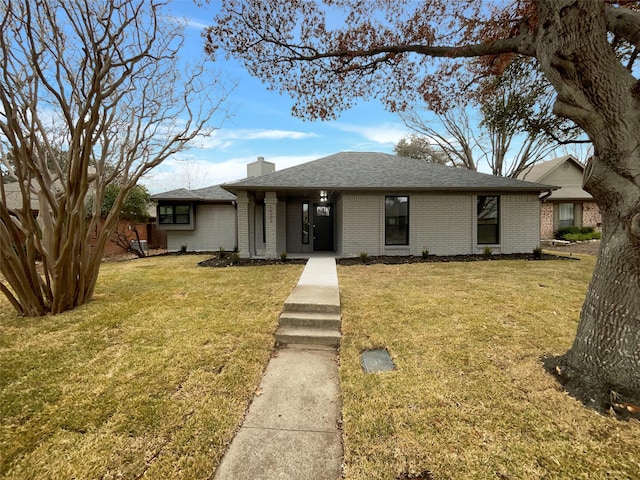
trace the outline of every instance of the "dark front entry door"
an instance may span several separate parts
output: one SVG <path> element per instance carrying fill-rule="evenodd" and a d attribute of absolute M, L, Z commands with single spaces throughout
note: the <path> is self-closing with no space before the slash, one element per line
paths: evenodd
<path fill-rule="evenodd" d="M 314 204 L 313 219 L 313 247 L 314 251 L 334 251 L 334 243 L 333 204 Z"/>

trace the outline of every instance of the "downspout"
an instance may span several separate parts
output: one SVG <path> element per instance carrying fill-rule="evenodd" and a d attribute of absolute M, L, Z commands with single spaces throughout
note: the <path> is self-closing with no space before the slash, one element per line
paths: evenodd
<path fill-rule="evenodd" d="M 548 189 L 546 194 L 539 198 L 540 202 L 543 203 L 552 193 L 554 189 Z"/>
<path fill-rule="evenodd" d="M 231 202 L 234 207 L 236 211 L 235 218 L 236 222 L 235 237 L 235 246 L 234 250 L 235 252 L 238 248 L 238 242 L 239 238 L 238 233 L 239 228 L 238 219 L 237 205 L 237 201 L 233 200 Z"/>

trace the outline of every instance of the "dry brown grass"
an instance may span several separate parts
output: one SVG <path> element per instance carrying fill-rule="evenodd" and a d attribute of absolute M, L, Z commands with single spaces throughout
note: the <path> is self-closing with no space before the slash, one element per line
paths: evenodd
<path fill-rule="evenodd" d="M 343 340 L 340 353 L 346 479 L 432 478 L 437 479 L 578 479 L 640 479 L 640 422 L 625 422 L 597 414 L 564 393 L 555 380 L 542 369 L 541 356 L 561 354 L 568 349 L 575 333 L 578 316 L 594 263 L 594 257 L 585 257 L 580 261 L 496 261 L 469 263 L 356 266 L 339 268 L 343 315 Z M 359 356 L 363 350 L 386 346 L 398 368 L 394 372 L 371 374 L 362 372 Z"/>
<path fill-rule="evenodd" d="M 239 425 L 271 353 L 278 313 L 301 273 L 302 266 L 276 266 L 218 269 L 196 267 L 196 263 L 204 257 L 172 256 L 103 265 L 94 302 L 59 316 L 33 319 L 16 317 L 5 298 L 0 299 L 0 477 L 13 479 L 114 478 L 191 479 L 210 478 Z"/>

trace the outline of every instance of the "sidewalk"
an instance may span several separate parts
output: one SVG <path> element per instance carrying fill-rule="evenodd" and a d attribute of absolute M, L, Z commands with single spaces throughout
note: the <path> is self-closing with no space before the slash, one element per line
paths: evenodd
<path fill-rule="evenodd" d="M 315 346 L 292 345 L 278 350 L 267 366 L 264 376 L 244 422 L 217 470 L 214 480 L 271 480 L 275 479 L 310 480 L 338 480 L 341 474 L 342 451 L 341 434 L 338 425 L 340 418 L 341 404 L 336 353 L 334 348 Z M 338 285 L 335 258 L 312 258 L 308 262 L 295 289 L 290 296 L 298 301 L 302 298 L 313 304 L 315 298 L 325 299 L 328 294 L 339 302 Z"/>

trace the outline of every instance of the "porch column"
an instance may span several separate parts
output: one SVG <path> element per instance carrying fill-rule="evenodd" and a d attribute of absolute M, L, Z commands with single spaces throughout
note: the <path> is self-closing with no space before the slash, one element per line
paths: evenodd
<path fill-rule="evenodd" d="M 249 199 L 246 191 L 239 191 L 236 198 L 237 206 L 237 246 L 240 257 L 247 258 L 251 256 L 250 246 L 249 209 Z"/>
<path fill-rule="evenodd" d="M 266 192 L 264 201 L 265 215 L 265 255 L 266 258 L 278 258 L 277 245 L 277 197 L 275 192 Z"/>

